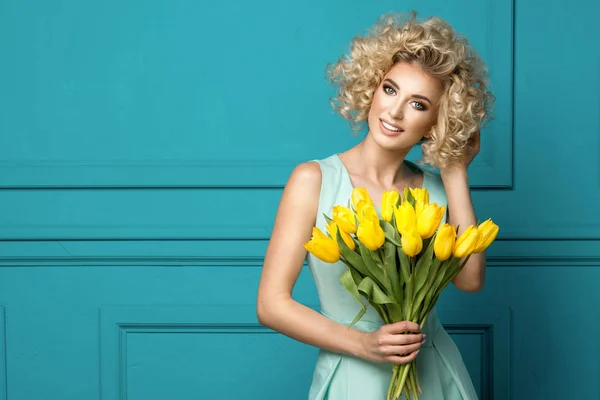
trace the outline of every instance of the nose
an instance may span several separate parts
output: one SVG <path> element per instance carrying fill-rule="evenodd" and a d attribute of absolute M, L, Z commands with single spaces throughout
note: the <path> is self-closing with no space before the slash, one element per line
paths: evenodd
<path fill-rule="evenodd" d="M 403 118 L 404 113 L 403 102 L 399 101 L 398 101 L 390 105 L 390 106 L 388 110 L 390 116 L 395 119 L 400 120 Z"/>

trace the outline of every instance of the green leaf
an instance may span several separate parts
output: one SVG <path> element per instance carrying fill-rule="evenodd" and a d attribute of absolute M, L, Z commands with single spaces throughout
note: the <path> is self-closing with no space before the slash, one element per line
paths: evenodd
<path fill-rule="evenodd" d="M 470 257 L 470 255 L 469 254 L 466 258 L 465 256 L 464 262 L 460 263 L 460 259 L 454 259 L 455 263 L 451 269 L 449 269 L 442 284 L 442 288 L 443 287 L 451 282 L 460 272 Z"/>
<path fill-rule="evenodd" d="M 325 221 L 326 219 L 327 224 L 330 224 L 333 220 L 333 219 L 329 217 L 324 213 L 323 214 Z"/>
<path fill-rule="evenodd" d="M 393 225 L 386 221 L 382 219 L 380 221 L 380 225 L 384 232 L 384 236 L 391 242 L 395 245 L 397 246 L 401 246 L 401 239 L 399 234 L 397 230 Z"/>
<path fill-rule="evenodd" d="M 362 280 L 365 276 L 359 272 L 356 268 L 350 268 L 351 274 L 354 281 L 357 286 L 359 285 Z"/>
<path fill-rule="evenodd" d="M 408 319 L 411 319 L 412 315 L 411 314 L 412 310 L 413 298 L 413 291 L 412 293 L 414 275 L 411 275 L 409 279 L 407 280 L 404 294 L 403 309 L 404 316 Z"/>
<path fill-rule="evenodd" d="M 423 287 L 427 281 L 430 273 L 430 268 L 432 264 L 433 260 L 433 242 L 430 242 L 427 247 L 425 252 L 421 254 L 416 264 L 415 273 L 416 276 L 415 281 L 415 292 L 418 293 Z"/>
<path fill-rule="evenodd" d="M 446 261 L 442 263 L 438 273 L 437 273 L 432 285 L 433 290 L 437 293 L 443 288 L 442 284 L 446 279 L 448 275 L 450 270 L 454 268 L 455 263 L 453 259 L 452 261 Z"/>
<path fill-rule="evenodd" d="M 411 204 L 414 208 L 415 206 L 416 201 L 412 194 L 412 192 L 411 190 L 407 190 L 407 195 L 405 201 L 409 201 L 410 205 Z"/>
<path fill-rule="evenodd" d="M 367 310 L 367 304 L 362 302 L 362 298 L 358 290 L 358 286 L 363 279 L 359 272 L 352 268 L 343 273 L 340 277 L 340 280 L 345 288 L 350 291 L 353 297 L 361 304 L 361 308 L 353 320 L 349 325 L 349 328 L 353 326 L 363 317 Z M 350 277 L 348 277 L 348 272 L 350 273 Z"/>
<path fill-rule="evenodd" d="M 370 273 L 369 276 L 375 281 L 389 292 L 392 292 L 391 286 L 389 280 L 385 277 L 382 266 L 379 266 L 376 260 L 376 254 L 374 257 L 373 252 L 366 248 L 362 242 L 358 241 L 358 245 L 360 249 L 362 259 L 367 269 Z"/>
<path fill-rule="evenodd" d="M 350 265 L 358 270 L 362 274 L 366 276 L 370 274 L 365 265 L 360 255 L 350 249 L 345 243 L 341 236 L 339 229 L 336 233 L 336 240 L 340 249 L 341 254 L 347 261 Z"/>
<path fill-rule="evenodd" d="M 365 277 L 358 287 L 358 291 L 364 295 L 371 303 L 376 304 L 394 304 L 393 300 L 386 295 L 381 288 L 374 280 L 369 277 Z"/>
<path fill-rule="evenodd" d="M 366 308 L 362 308 L 349 325 L 349 328 L 355 325 L 362 317 L 366 312 L 367 308 L 365 307 Z"/>
<path fill-rule="evenodd" d="M 435 278 L 435 274 L 436 268 L 440 263 L 438 259 L 434 259 L 430 264 L 421 264 L 421 266 L 417 268 L 416 277 L 416 295 L 414 299 L 412 310 L 412 315 L 420 316 L 420 310 L 424 304 L 424 301 L 427 296 L 431 297 L 433 294 L 431 290 L 432 282 Z"/>
<path fill-rule="evenodd" d="M 346 289 L 357 301 L 361 306 L 361 307 L 366 308 L 366 306 L 363 302 L 360 294 L 358 290 L 358 286 L 354 279 L 352 275 L 351 269 L 348 269 L 341 274 L 339 279 L 342 284 Z"/>
<path fill-rule="evenodd" d="M 423 256 L 430 248 L 431 250 L 427 259 L 427 260 L 431 261 L 434 255 L 433 254 L 433 247 L 434 243 L 433 239 L 435 235 L 433 237 L 425 239 L 423 239 L 423 248 L 425 251 L 420 252 L 421 256 L 420 255 L 419 259 L 423 259 Z"/>
<path fill-rule="evenodd" d="M 435 291 L 432 291 L 433 295 L 429 300 L 429 304 L 423 309 L 423 314 L 429 313 L 430 311 L 436 303 L 444 288 L 451 282 L 461 269 L 464 263 L 459 265 L 460 259 L 456 258 L 449 259 L 445 263 L 445 273 L 438 274 L 444 277 L 444 278 Z"/>
<path fill-rule="evenodd" d="M 404 253 L 401 247 L 397 247 L 397 251 L 399 258 L 401 266 L 400 268 L 402 280 L 405 285 L 407 284 L 409 280 L 411 275 L 410 268 L 410 260 L 408 256 Z"/>
<path fill-rule="evenodd" d="M 391 242 L 386 241 L 383 246 L 384 252 L 384 263 L 391 286 L 393 296 L 398 303 L 402 302 L 400 277 L 398 271 L 397 259 L 396 254 L 396 246 Z"/>
<path fill-rule="evenodd" d="M 449 268 L 453 268 L 452 267 L 454 260 L 451 261 L 447 260 L 440 263 L 440 267 L 435 275 L 428 292 L 427 296 L 425 296 L 423 306 L 421 312 L 421 317 L 429 312 L 433 307 L 445 285 L 442 285 L 447 274 Z"/>
<path fill-rule="evenodd" d="M 402 306 L 399 304 L 386 304 L 382 307 L 385 307 L 390 318 L 390 323 L 399 322 L 408 319 L 404 317 L 402 310 Z"/>

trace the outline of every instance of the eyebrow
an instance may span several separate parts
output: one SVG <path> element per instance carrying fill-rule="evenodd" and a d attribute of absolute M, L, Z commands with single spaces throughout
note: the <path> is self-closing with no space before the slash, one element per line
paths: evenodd
<path fill-rule="evenodd" d="M 425 96 L 417 94 L 413 94 L 412 97 L 418 98 L 426 101 L 430 103 L 431 104 L 433 104 L 431 100 Z M 392 80 L 389 78 L 387 78 L 383 81 L 386 81 L 390 83 L 396 90 L 399 90 L 399 86 Z"/>

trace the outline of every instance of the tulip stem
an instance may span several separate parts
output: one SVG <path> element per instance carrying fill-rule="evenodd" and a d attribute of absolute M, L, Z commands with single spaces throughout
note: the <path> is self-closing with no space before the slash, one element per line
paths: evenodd
<path fill-rule="evenodd" d="M 411 292 L 410 296 L 411 299 L 410 304 L 409 313 L 407 316 L 408 319 L 412 321 L 413 320 L 412 311 L 413 305 L 413 301 L 415 298 L 415 285 L 416 287 L 415 283 L 411 284 Z M 411 279 L 415 281 L 415 257 L 410 257 L 411 263 Z"/>

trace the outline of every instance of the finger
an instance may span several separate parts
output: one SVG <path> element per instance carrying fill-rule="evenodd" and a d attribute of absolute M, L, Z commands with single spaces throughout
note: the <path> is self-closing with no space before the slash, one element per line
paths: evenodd
<path fill-rule="evenodd" d="M 425 339 L 425 335 L 421 333 L 416 334 L 393 334 L 382 336 L 380 337 L 379 342 L 380 345 L 390 345 L 395 346 L 400 345 L 404 345 L 421 342 Z"/>
<path fill-rule="evenodd" d="M 421 332 L 419 324 L 409 321 L 400 321 L 400 322 L 389 324 L 387 328 L 387 332 L 392 334 L 399 333 L 413 332 L 417 333 Z"/>
<path fill-rule="evenodd" d="M 414 360 L 417 356 L 419 352 L 417 351 L 405 356 L 399 356 L 397 355 L 385 357 L 385 360 L 392 363 L 397 364 L 406 364 Z"/>
<path fill-rule="evenodd" d="M 381 354 L 385 356 L 405 356 L 409 354 L 419 350 L 422 346 L 423 342 L 414 343 L 409 345 L 395 346 L 386 346 L 380 349 Z"/>

